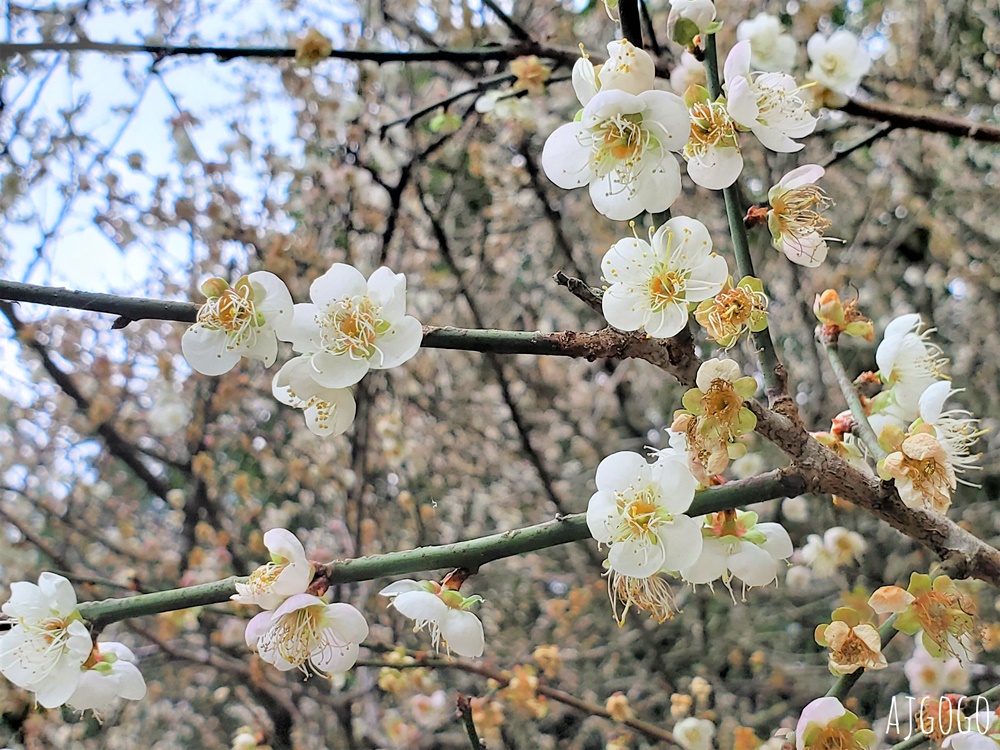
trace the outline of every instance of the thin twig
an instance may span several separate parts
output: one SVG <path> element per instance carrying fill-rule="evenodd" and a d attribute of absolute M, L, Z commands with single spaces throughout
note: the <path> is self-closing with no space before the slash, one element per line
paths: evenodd
<path fill-rule="evenodd" d="M 787 371 L 779 359 L 768 328 L 751 334 L 759 359 L 768 401 L 771 408 L 797 420 L 797 408 L 787 392 Z M 738 188 L 735 183 L 723 189 L 723 193 L 738 271 L 741 277 L 755 276 Z M 723 94 L 719 73 L 715 34 L 709 34 L 706 39 L 704 62 L 710 95 L 714 99 Z"/>
<path fill-rule="evenodd" d="M 468 736 L 473 750 L 480 750 L 486 746 L 484 742 L 479 738 L 473 718 L 471 703 L 469 697 L 459 693 L 457 697 L 457 706 L 458 714 L 463 721 Z"/>
<path fill-rule="evenodd" d="M 1000 143 L 1000 126 L 994 124 L 984 123 L 923 111 L 919 111 L 892 105 L 883 102 L 850 100 L 839 109 L 845 113 L 883 121 L 896 128 L 910 128 L 953 135 L 991 143 Z"/>
<path fill-rule="evenodd" d="M 877 460 L 885 458 L 886 454 L 879 444 L 878 438 L 870 424 L 864 408 L 856 389 L 845 369 L 841 360 L 837 343 L 829 340 L 821 334 L 821 327 L 817 327 L 816 339 L 824 350 L 832 370 L 854 420 L 854 428 L 851 432 L 856 432 L 870 454 Z"/>

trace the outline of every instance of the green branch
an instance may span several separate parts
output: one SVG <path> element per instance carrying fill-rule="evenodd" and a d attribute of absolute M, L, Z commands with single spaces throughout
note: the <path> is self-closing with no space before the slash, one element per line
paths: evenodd
<path fill-rule="evenodd" d="M 722 189 L 739 277 L 756 276 L 753 268 L 737 182 Z M 776 399 L 786 394 L 785 369 L 779 360 L 768 327 L 759 332 L 751 333 L 760 362 L 769 403 L 773 406 Z M 719 72 L 715 34 L 706 35 L 704 64 L 706 69 L 708 88 L 711 98 L 715 99 L 723 94 Z"/>
<path fill-rule="evenodd" d="M 590 538 L 585 515 L 578 513 L 547 522 L 461 542 L 333 562 L 320 566 L 317 574 L 325 578 L 329 584 L 349 583 L 447 568 L 463 568 L 476 572 L 482 565 L 498 560 Z M 186 608 L 226 602 L 236 592 L 235 583 L 246 579 L 232 577 L 216 582 L 126 598 L 84 603 L 79 606 L 80 614 L 98 629 L 116 621 Z M 805 480 L 786 468 L 698 492 L 687 515 L 696 516 L 781 497 L 793 496 L 805 492 Z"/>
<path fill-rule="evenodd" d="M 822 336 L 818 336 L 819 342 L 824 349 L 838 384 L 844 396 L 855 423 L 855 431 L 871 455 L 877 460 L 885 458 L 886 454 L 879 444 L 878 438 L 870 424 L 856 389 L 845 369 L 839 354 L 839 349 L 836 342 L 827 340 Z"/>

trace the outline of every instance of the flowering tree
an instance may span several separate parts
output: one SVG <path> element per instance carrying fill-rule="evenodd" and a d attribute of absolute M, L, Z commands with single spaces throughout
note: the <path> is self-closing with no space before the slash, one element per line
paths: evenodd
<path fill-rule="evenodd" d="M 576 9 L 484 2 L 341 5 L 318 19 L 310 9 L 265 9 L 261 27 L 217 28 L 227 8 L 163 3 L 143 10 L 98 4 L 10 14 L 3 83 L 5 268 L 0 307 L 9 327 L 0 518 L 11 544 L 0 555 L 8 593 L 0 622 L 0 740 L 12 747 L 624 747 L 747 748 L 997 747 L 992 607 L 1000 577 L 987 427 L 1000 399 L 985 312 L 994 300 L 988 189 L 995 186 L 1000 127 L 981 117 L 996 91 L 997 18 L 927 5 L 946 42 L 925 39 L 923 15 L 906 4 L 790 3 L 781 15 L 700 0 L 606 2 Z M 99 85 L 93 59 L 113 68 L 121 91 Z M 901 38 L 938 51 L 931 69 Z M 153 92 L 173 110 L 154 124 Z"/>

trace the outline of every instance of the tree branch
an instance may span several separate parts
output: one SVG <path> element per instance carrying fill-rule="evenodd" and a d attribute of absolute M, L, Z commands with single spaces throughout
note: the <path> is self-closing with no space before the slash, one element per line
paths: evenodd
<path fill-rule="evenodd" d="M 1000 126 L 900 107 L 882 102 L 850 100 L 839 109 L 848 114 L 872 119 L 881 120 L 895 128 L 909 128 L 952 135 L 985 142 L 1000 143 Z"/>
<path fill-rule="evenodd" d="M 331 585 L 448 568 L 464 568 L 474 573 L 483 565 L 497 560 L 591 538 L 584 513 L 579 513 L 534 525 L 460 542 L 333 562 L 317 566 L 317 575 Z M 244 580 L 234 576 L 219 581 L 121 599 L 110 599 L 80 604 L 79 610 L 82 616 L 98 629 L 116 621 L 186 608 L 227 602 L 236 591 L 234 582 Z M 699 491 L 687 514 L 697 516 L 767 500 L 801 494 L 806 484 L 793 467 Z"/>
<path fill-rule="evenodd" d="M 787 392 L 787 371 L 779 359 L 768 328 L 751 334 L 759 359 L 768 401 L 771 408 L 797 419 L 797 408 Z M 755 276 L 737 183 L 723 189 L 723 193 L 737 267 L 740 277 Z M 708 34 L 706 38 L 704 61 L 710 95 L 714 99 L 723 94 L 719 73 L 715 34 Z"/>

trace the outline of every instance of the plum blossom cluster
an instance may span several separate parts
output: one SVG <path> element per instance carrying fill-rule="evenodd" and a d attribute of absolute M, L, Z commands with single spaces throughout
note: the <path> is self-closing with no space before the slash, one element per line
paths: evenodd
<path fill-rule="evenodd" d="M 74 588 L 66 578 L 44 571 L 36 583 L 16 582 L 11 585 L 11 596 L 1 610 L 14 624 L 0 639 L 0 674 L 19 687 L 34 692 L 36 702 L 47 709 L 67 705 L 80 711 L 91 710 L 97 712 L 107 709 L 116 699 L 139 700 L 145 696 L 147 686 L 135 663 L 135 656 L 125 645 L 115 642 L 95 643 L 79 612 Z"/>
<path fill-rule="evenodd" d="M 343 602 L 328 603 L 323 597 L 324 586 L 313 587 L 314 567 L 307 559 L 301 542 L 288 530 L 279 528 L 266 531 L 263 541 L 271 556 L 271 561 L 255 570 L 247 580 L 236 584 L 237 592 L 231 599 L 240 603 L 257 605 L 264 610 L 249 621 L 245 634 L 246 643 L 259 654 L 261 659 L 282 671 L 299 670 L 307 677 L 313 675 L 327 676 L 348 671 L 357 661 L 360 643 L 368 636 L 368 624 L 361 612 L 351 605 Z"/>
<path fill-rule="evenodd" d="M 946 401 L 962 390 L 953 388 L 946 371 L 947 361 L 918 314 L 905 314 L 894 319 L 888 324 L 876 351 L 877 373 L 863 373 L 856 381 L 865 386 L 880 386 L 881 390 L 872 397 L 860 396 L 866 419 L 885 456 L 878 462 L 877 471 L 882 480 L 894 482 L 903 503 L 909 507 L 927 509 L 942 514 L 948 511 L 961 474 L 975 468 L 979 455 L 971 452 L 984 431 L 979 428 L 979 421 L 963 408 L 946 408 Z M 814 310 L 821 324 L 818 334 L 824 341 L 835 342 L 841 334 L 860 336 L 870 341 L 874 339 L 872 323 L 857 310 L 856 301 L 844 304 L 834 290 L 827 290 L 816 298 Z M 871 471 L 856 440 L 857 426 L 854 415 L 846 412 L 834 418 L 831 432 L 818 434 L 816 438 L 858 466 Z"/>
<path fill-rule="evenodd" d="M 351 389 L 372 369 L 388 369 L 403 364 L 417 353 L 422 339 L 422 327 L 417 319 L 406 314 L 406 279 L 382 266 L 367 279 L 353 266 L 337 263 L 311 284 L 309 303 L 294 304 L 285 283 L 273 273 L 259 271 L 240 278 L 233 287 L 224 279 L 214 277 L 201 286 L 207 300 L 198 311 L 197 322 L 183 334 L 182 351 L 190 366 L 206 375 L 221 375 L 232 369 L 243 357 L 260 360 L 269 368 L 277 357 L 279 340 L 289 342 L 298 355 L 284 364 L 273 379 L 272 390 L 277 401 L 304 411 L 307 426 L 316 436 L 341 435 L 352 423 L 357 409 Z"/>

